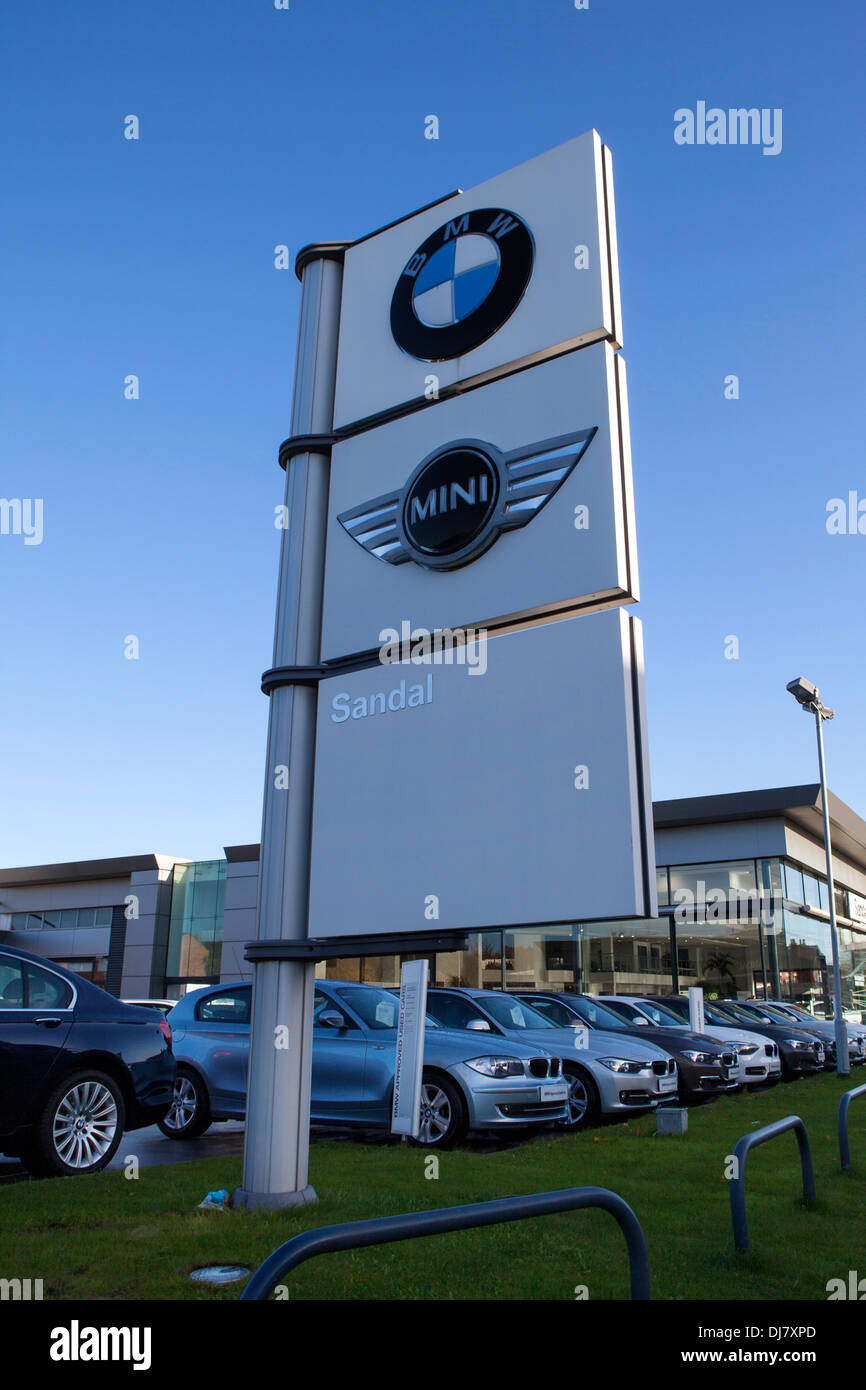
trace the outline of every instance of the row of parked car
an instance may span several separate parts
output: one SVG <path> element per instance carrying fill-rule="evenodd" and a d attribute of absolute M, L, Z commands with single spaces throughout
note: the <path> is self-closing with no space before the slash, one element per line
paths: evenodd
<path fill-rule="evenodd" d="M 499 1131 L 550 1124 L 573 1132 L 600 1119 L 653 1110 L 659 1106 L 704 1101 L 744 1086 L 763 1087 L 835 1066 L 833 1027 L 786 1003 L 706 1003 L 704 1032 L 690 1030 L 688 1001 L 679 997 L 644 998 L 438 987 L 428 990 L 419 1144 L 449 1147 L 471 1130 Z M 398 1008 L 397 991 L 364 984 L 318 981 L 315 993 L 311 1115 L 316 1124 L 388 1129 L 390 1118 Z M 170 1011 L 179 1072 L 175 1102 L 160 1126 L 168 1137 L 179 1140 L 201 1134 L 213 1121 L 244 1118 L 252 986 L 240 984 L 189 994 Z M 866 1027 L 849 1026 L 852 1062 L 866 1060 Z"/>
<path fill-rule="evenodd" d="M 835 1066 L 833 1027 L 786 1002 L 706 1002 L 704 1031 L 691 1031 L 687 1000 L 676 996 L 647 998 L 437 987 L 428 991 L 419 1145 L 447 1148 L 471 1131 L 519 1131 L 546 1125 L 573 1132 L 603 1118 L 652 1111 L 660 1106 L 703 1101 L 742 1087 L 766 1086 Z M 252 987 L 243 983 L 190 992 L 180 1001 L 120 1001 L 88 982 L 27 952 L 0 947 L 0 1151 L 19 1157 L 33 1173 L 63 1174 L 96 1172 L 111 1160 L 125 1131 L 157 1122 L 165 1135 L 178 1141 L 199 1136 L 213 1123 L 245 1116 Z M 315 988 L 311 1118 L 317 1125 L 388 1130 L 390 1125 L 399 1001 L 396 990 L 346 982 L 318 981 Z M 851 1061 L 866 1060 L 866 1028 L 849 1025 Z"/>

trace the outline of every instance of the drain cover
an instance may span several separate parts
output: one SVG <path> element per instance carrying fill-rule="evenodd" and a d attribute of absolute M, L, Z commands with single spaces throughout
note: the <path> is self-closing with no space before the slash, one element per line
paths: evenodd
<path fill-rule="evenodd" d="M 193 1281 L 211 1284 L 224 1284 L 241 1280 L 249 1276 L 251 1271 L 248 1267 L 232 1265 L 215 1265 L 196 1269 L 191 1272 L 190 1277 Z"/>

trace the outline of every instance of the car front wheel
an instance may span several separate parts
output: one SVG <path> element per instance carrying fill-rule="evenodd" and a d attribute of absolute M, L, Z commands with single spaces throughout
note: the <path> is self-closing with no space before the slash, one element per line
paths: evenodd
<path fill-rule="evenodd" d="M 116 1082 L 106 1074 L 95 1070 L 82 1070 L 69 1075 L 56 1085 L 46 1100 L 34 1130 L 30 1145 L 23 1156 L 25 1167 L 38 1176 L 62 1176 L 85 1175 L 99 1171 L 109 1163 L 120 1144 L 125 1120 L 125 1108 L 122 1094 Z"/>
<path fill-rule="evenodd" d="M 451 1147 L 464 1137 L 467 1128 L 466 1111 L 462 1095 L 457 1085 L 447 1077 L 426 1072 L 422 1076 L 419 1135 L 413 1141 L 417 1146 L 443 1149 Z"/>
<path fill-rule="evenodd" d="M 180 1067 L 176 1078 L 171 1106 L 163 1119 L 158 1122 L 159 1128 L 166 1137 L 175 1140 L 188 1140 L 198 1137 L 210 1127 L 211 1121 L 209 1102 L 205 1086 L 196 1073 Z"/>
<path fill-rule="evenodd" d="M 568 1118 L 557 1122 L 557 1128 L 569 1132 L 576 1131 L 598 1121 L 600 1117 L 600 1103 L 597 1089 L 593 1080 L 583 1069 L 565 1064 L 563 1070 L 569 1088 L 568 1095 Z"/>

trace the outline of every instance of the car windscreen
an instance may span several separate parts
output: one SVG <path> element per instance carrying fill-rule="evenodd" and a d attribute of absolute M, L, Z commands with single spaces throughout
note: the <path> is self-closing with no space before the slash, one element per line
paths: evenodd
<path fill-rule="evenodd" d="M 761 1010 L 744 1009 L 731 1002 L 725 1004 L 724 1009 L 740 1022 L 747 1024 L 755 1022 L 774 1026 L 778 1026 L 779 1020 L 771 1017 Z"/>
<path fill-rule="evenodd" d="M 478 1001 L 482 1006 L 499 1025 L 507 1029 L 550 1029 L 556 1026 L 536 1010 L 515 997 L 504 994 L 500 996 L 485 996 L 483 1000 Z"/>
<path fill-rule="evenodd" d="M 730 1027 L 733 1021 L 731 1017 L 722 1012 L 718 1006 L 709 1003 L 705 1000 L 704 1007 L 704 1011 L 706 1020 L 711 1023 L 721 1027 Z"/>
<path fill-rule="evenodd" d="M 625 1029 L 628 1025 L 624 1016 L 615 1012 L 608 1006 L 586 998 L 569 998 L 569 1007 L 575 1011 L 583 1021 L 593 1027 L 617 1031 Z"/>
<path fill-rule="evenodd" d="M 683 997 L 677 996 L 672 996 L 669 1002 L 663 1006 L 673 1017 L 680 1026 L 685 1022 L 689 1022 L 690 1018 L 689 1005 L 688 1000 Z M 642 1000 L 641 1007 L 649 1012 L 646 1004 Z"/>
<path fill-rule="evenodd" d="M 580 1022 L 573 1011 L 575 1004 L 568 1008 L 558 1001 L 546 998 L 534 998 L 524 1001 L 558 1027 L 580 1026 Z"/>
<path fill-rule="evenodd" d="M 639 1004 L 640 1010 L 649 1017 L 654 1024 L 659 1027 L 667 1027 L 672 1026 L 681 1028 L 686 1020 L 672 1009 L 655 1001 L 640 999 Z"/>
<path fill-rule="evenodd" d="M 399 1018 L 399 994 L 394 994 L 387 990 L 371 986 L 358 986 L 341 989 L 335 992 L 361 1019 L 365 1026 L 377 1030 L 396 1030 Z M 440 1027 L 428 1013 L 425 1017 L 425 1027 L 433 1029 Z"/>
<path fill-rule="evenodd" d="M 786 1023 L 804 1023 L 808 1026 L 815 1021 L 809 1013 L 804 1013 L 799 1009 L 790 1009 L 788 1005 L 774 1004 L 761 1004 L 767 1013 L 771 1013 L 779 1019 L 784 1019 Z M 824 1019 L 817 1019 L 818 1023 L 823 1023 Z"/>
<path fill-rule="evenodd" d="M 627 1024 L 641 1026 L 649 1026 L 649 1021 L 638 1008 L 619 1000 L 611 1001 L 605 1000 L 606 1005 Z"/>

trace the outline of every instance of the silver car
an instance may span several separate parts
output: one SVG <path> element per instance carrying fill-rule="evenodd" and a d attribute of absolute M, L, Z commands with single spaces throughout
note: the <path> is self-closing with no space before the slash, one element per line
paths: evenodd
<path fill-rule="evenodd" d="M 620 1116 L 636 1110 L 646 1111 L 677 1099 L 677 1072 L 675 1060 L 659 1047 L 615 1032 L 578 1027 L 557 1027 L 524 1001 L 508 992 L 466 988 L 435 988 L 428 992 L 428 1011 L 444 1028 L 491 1034 L 512 1043 L 519 1041 L 543 1046 L 559 1054 L 569 1087 L 569 1115 L 558 1127 L 574 1131 L 605 1116 Z"/>

